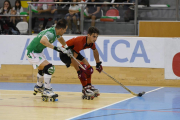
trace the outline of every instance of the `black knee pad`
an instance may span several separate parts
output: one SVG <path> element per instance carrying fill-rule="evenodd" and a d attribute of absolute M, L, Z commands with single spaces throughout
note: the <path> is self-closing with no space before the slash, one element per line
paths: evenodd
<path fill-rule="evenodd" d="M 71 62 L 71 58 L 66 55 L 68 54 L 65 54 L 61 52 L 60 51 L 59 56 L 60 58 L 63 63 L 66 63 L 64 64 L 68 67 L 70 67 Z"/>
<path fill-rule="evenodd" d="M 50 75 L 52 75 L 54 73 L 55 69 L 54 65 L 50 64 L 49 64 L 45 66 L 43 70 L 44 73 Z"/>
<path fill-rule="evenodd" d="M 38 72 L 42 77 L 44 74 L 43 70 L 39 70 L 38 68 Z"/>
<path fill-rule="evenodd" d="M 76 59 L 80 60 L 81 61 L 85 58 L 79 53 Z"/>

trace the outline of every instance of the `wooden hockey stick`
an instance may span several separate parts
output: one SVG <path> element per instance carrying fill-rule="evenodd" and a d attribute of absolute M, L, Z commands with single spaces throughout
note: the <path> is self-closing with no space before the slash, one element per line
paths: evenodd
<path fill-rule="evenodd" d="M 78 60 L 72 55 L 71 56 L 79 65 L 83 70 L 87 70 L 78 62 L 80 61 L 76 61 Z"/>
<path fill-rule="evenodd" d="M 121 86 L 129 92 L 134 95 L 140 97 L 146 93 L 144 91 L 138 94 L 135 93 L 131 91 L 131 90 L 124 86 L 124 85 L 114 78 L 102 70 L 102 72 L 112 79 Z"/>

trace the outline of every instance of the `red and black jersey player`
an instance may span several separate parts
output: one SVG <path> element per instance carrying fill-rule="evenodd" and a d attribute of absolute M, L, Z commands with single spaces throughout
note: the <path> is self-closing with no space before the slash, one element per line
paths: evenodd
<path fill-rule="evenodd" d="M 97 49 L 96 48 L 95 43 L 97 39 L 99 34 L 99 30 L 95 27 L 90 27 L 88 30 L 88 32 L 87 36 L 79 36 L 71 39 L 67 41 L 66 42 L 67 46 L 72 49 L 74 57 L 78 60 L 79 60 L 82 65 L 86 70 L 83 70 L 83 69 L 79 67 L 79 65 L 74 59 L 69 57 L 61 52 L 60 54 L 60 58 L 66 65 L 68 67 L 71 65 L 73 65 L 75 69 L 76 69 L 78 74 L 78 78 L 79 78 L 83 87 L 82 94 L 83 92 L 83 98 L 92 99 L 97 96 L 101 94 L 99 94 L 99 90 L 94 88 L 91 83 L 91 76 L 93 72 L 93 69 L 89 63 L 80 53 L 81 50 L 91 48 L 93 51 L 94 57 L 96 61 L 96 70 L 100 73 L 102 70 L 103 69 L 101 63 L 102 63 L 99 59 L 99 54 Z"/>

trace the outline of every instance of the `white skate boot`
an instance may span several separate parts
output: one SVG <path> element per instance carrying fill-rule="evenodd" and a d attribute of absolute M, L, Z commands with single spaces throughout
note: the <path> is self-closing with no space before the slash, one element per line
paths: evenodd
<path fill-rule="evenodd" d="M 58 94 L 55 94 L 52 90 L 52 88 L 50 89 L 45 88 L 42 95 L 42 100 L 44 101 L 48 101 L 49 100 L 53 102 L 57 100 L 56 99 L 58 96 Z"/>
<path fill-rule="evenodd" d="M 99 90 L 94 87 L 95 86 L 89 85 L 90 90 L 94 92 L 94 97 L 96 97 L 100 96 Z"/>
<path fill-rule="evenodd" d="M 36 95 L 37 93 L 41 93 L 42 95 L 44 88 L 43 84 L 41 87 L 37 85 L 34 86 L 34 91 L 33 95 Z"/>
<path fill-rule="evenodd" d="M 85 87 L 84 87 L 82 91 L 83 95 L 82 94 L 82 99 L 93 100 L 94 98 L 94 92 L 89 88 L 91 87 L 87 86 Z"/>

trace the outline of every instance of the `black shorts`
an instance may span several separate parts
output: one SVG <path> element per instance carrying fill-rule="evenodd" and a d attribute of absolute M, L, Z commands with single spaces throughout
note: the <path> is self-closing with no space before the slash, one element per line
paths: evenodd
<path fill-rule="evenodd" d="M 66 55 L 68 54 L 65 54 L 61 52 L 60 51 L 59 56 L 60 58 L 63 63 L 65 63 L 66 66 L 69 67 L 71 63 L 71 58 Z M 85 58 L 79 53 L 76 59 L 80 60 L 81 61 Z"/>

